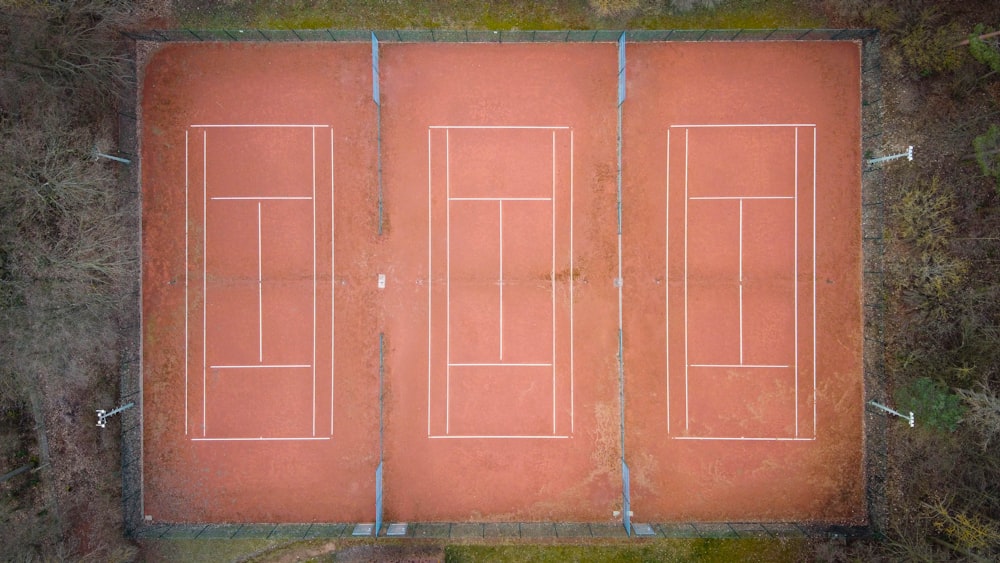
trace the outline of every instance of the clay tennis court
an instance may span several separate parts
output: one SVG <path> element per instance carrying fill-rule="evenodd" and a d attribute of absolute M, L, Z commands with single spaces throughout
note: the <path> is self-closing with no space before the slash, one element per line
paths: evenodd
<path fill-rule="evenodd" d="M 369 44 L 179 44 L 160 49 L 146 64 L 142 102 L 144 221 L 144 513 L 155 522 L 374 522 L 376 467 L 383 461 L 384 518 L 389 521 L 613 521 L 622 507 L 622 454 L 631 468 L 631 508 L 636 520 L 790 520 L 857 521 L 862 518 L 859 46 L 852 42 L 777 43 L 629 44 L 627 99 L 621 107 L 622 233 L 617 232 L 618 45 L 614 44 L 383 44 L 379 51 L 380 108 L 373 103 L 372 51 Z M 624 347 L 624 412 L 619 394 L 619 326 Z M 384 196 L 383 231 L 378 235 L 379 166 Z"/>

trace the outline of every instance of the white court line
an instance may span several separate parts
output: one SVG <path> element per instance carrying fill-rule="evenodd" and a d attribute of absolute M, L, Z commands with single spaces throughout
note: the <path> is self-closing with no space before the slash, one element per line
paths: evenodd
<path fill-rule="evenodd" d="M 784 437 L 715 437 L 693 436 L 674 436 L 670 439 L 683 440 L 696 440 L 719 441 L 814 441 L 816 438 Z"/>
<path fill-rule="evenodd" d="M 546 197 L 449 197 L 448 201 L 529 201 L 551 201 L 552 198 Z"/>
<path fill-rule="evenodd" d="M 514 129 L 533 129 L 556 130 L 562 130 L 569 129 L 569 126 L 532 126 L 528 125 L 508 126 L 501 126 L 497 125 L 491 126 L 467 125 L 431 125 L 429 129 Z"/>
<path fill-rule="evenodd" d="M 312 368 L 312 364 L 254 364 L 250 365 L 214 365 L 208 366 L 212 369 L 245 369 L 268 368 Z"/>
<path fill-rule="evenodd" d="M 258 251 L 258 286 L 259 336 L 259 362 L 263 363 L 263 357 L 262 350 L 263 346 L 262 321 L 263 316 L 262 311 L 262 216 L 261 202 L 258 201 L 257 227 Z"/>
<path fill-rule="evenodd" d="M 185 205 L 185 255 L 184 288 L 185 302 L 184 335 L 185 340 L 184 349 L 184 357 L 185 361 L 184 372 L 184 380 L 185 384 L 184 395 L 185 435 L 188 435 L 189 429 L 188 413 L 189 389 L 188 391 L 189 381 L 188 365 L 189 361 L 189 334 L 188 321 L 189 314 L 188 307 L 189 299 L 188 295 L 189 277 L 188 271 L 189 267 L 189 206 L 188 202 L 189 192 L 189 131 L 185 129 L 185 185 L 184 189 Z"/>
<path fill-rule="evenodd" d="M 752 364 L 690 364 L 689 367 L 696 368 L 790 368 L 790 365 L 774 365 Z"/>
<path fill-rule="evenodd" d="M 315 371 L 316 357 L 316 319 L 317 315 L 316 304 L 317 271 L 316 266 L 316 205 L 315 201 L 316 185 L 316 164 L 315 160 L 316 146 L 316 131 L 313 127 L 312 132 L 312 204 L 313 272 L 313 287 L 312 296 L 313 300 L 312 331 L 313 346 L 312 353 L 312 362 L 313 366 L 312 375 L 312 432 L 314 437 L 316 433 L 316 375 Z"/>
<path fill-rule="evenodd" d="M 744 363 L 744 349 L 743 296 L 743 201 L 739 200 L 739 266 L 738 270 L 739 282 L 739 348 L 740 364 Z"/>
<path fill-rule="evenodd" d="M 192 128 L 318 128 L 316 127 L 322 128 L 329 127 L 329 125 L 309 124 L 197 124 L 195 125 L 191 125 Z"/>
<path fill-rule="evenodd" d="M 670 378 L 669 345 L 670 328 L 669 319 L 669 287 L 670 283 L 669 270 L 669 213 L 670 191 L 670 130 L 668 127 L 667 132 L 666 165 L 666 186 L 665 239 L 665 275 L 664 279 L 665 293 L 665 318 L 664 322 L 665 334 L 665 364 L 666 386 L 666 402 L 667 432 L 669 435 L 670 429 Z"/>
<path fill-rule="evenodd" d="M 436 439 L 567 439 L 571 436 L 563 435 L 478 435 L 431 435 L 427 438 Z"/>
<path fill-rule="evenodd" d="M 550 367 L 554 364 L 548 363 L 449 363 L 448 366 L 453 367 L 532 367 Z"/>
<path fill-rule="evenodd" d="M 574 174 L 574 131 L 570 128 L 570 198 L 569 202 L 570 206 L 569 236 L 570 242 L 570 254 L 569 258 L 570 266 L 569 286 L 570 306 L 570 357 L 569 361 L 570 365 L 570 403 L 571 425 L 571 435 L 575 430 L 574 393 L 574 280 L 575 273 L 574 268 L 573 228 L 574 222 L 573 206 Z"/>
<path fill-rule="evenodd" d="M 798 313 L 798 279 L 799 275 L 798 266 L 798 183 L 799 164 L 798 155 L 799 129 L 797 126 L 794 130 L 794 193 L 795 197 L 794 204 L 794 226 L 793 230 L 794 248 L 794 264 L 793 268 L 794 294 L 794 319 L 793 323 L 794 343 L 794 362 L 795 366 L 794 377 L 795 423 L 795 436 L 799 437 L 799 356 Z"/>
<path fill-rule="evenodd" d="M 797 124 L 779 123 L 771 124 L 763 123 L 761 124 L 691 124 L 671 125 L 672 128 L 714 128 L 737 127 L 815 127 L 815 124 Z"/>
<path fill-rule="evenodd" d="M 203 337 L 202 341 L 203 351 L 203 422 L 202 424 L 203 436 L 207 434 L 207 345 L 207 129 L 203 133 L 203 228 L 202 232 L 203 244 L 203 251 L 202 255 L 203 267 L 203 292 L 202 296 L 203 318 Z"/>
<path fill-rule="evenodd" d="M 499 360 L 503 361 L 503 211 L 502 200 L 498 201 L 499 207 Z"/>
<path fill-rule="evenodd" d="M 428 213 L 427 217 L 428 239 L 428 255 L 427 288 L 428 304 L 427 317 L 428 321 L 427 330 L 427 359 L 428 363 L 427 384 L 427 434 L 431 434 L 431 400 L 432 368 L 432 339 L 431 335 L 432 329 L 432 287 L 433 283 L 432 268 L 432 154 L 431 147 L 432 143 L 431 132 L 428 128 Z"/>
<path fill-rule="evenodd" d="M 209 198 L 213 200 L 255 200 L 259 201 L 264 200 L 311 200 L 313 197 L 305 196 L 216 196 L 216 197 Z"/>
<path fill-rule="evenodd" d="M 813 251 L 812 255 L 813 269 L 813 312 L 813 321 L 812 325 L 813 333 L 813 346 L 812 350 L 813 356 L 813 422 L 814 438 L 816 437 L 817 431 L 817 360 L 818 352 L 817 348 L 816 303 L 816 285 L 817 281 L 816 270 L 817 255 L 816 250 L 816 158 L 817 151 L 816 136 L 816 129 L 814 126 L 813 131 L 813 182 L 812 215 L 812 237 Z"/>
<path fill-rule="evenodd" d="M 684 178 L 685 199 L 684 210 L 684 327 L 685 383 L 685 430 L 689 429 L 689 377 L 688 373 L 689 367 L 688 326 L 688 211 L 689 192 L 688 185 L 689 129 L 685 129 L 685 145 Z"/>
<path fill-rule="evenodd" d="M 334 319 L 334 314 L 337 310 L 334 300 L 337 284 L 336 271 L 337 245 L 334 236 L 337 224 L 336 209 L 334 194 L 333 126 L 330 130 L 330 435 L 333 436 L 333 405 L 334 375 L 336 363 L 336 338 L 334 338 L 337 324 Z"/>
<path fill-rule="evenodd" d="M 688 199 L 695 200 L 775 200 L 794 199 L 794 196 L 693 196 Z"/>
<path fill-rule="evenodd" d="M 446 434 L 450 432 L 450 364 L 451 360 L 450 356 L 450 196 L 450 129 L 446 129 L 446 198 L 449 202 L 446 205 L 446 324 L 446 361 L 449 365 L 446 366 Z"/>
<path fill-rule="evenodd" d="M 556 209 L 555 205 L 556 175 L 556 132 L 552 130 L 552 194 L 551 207 L 552 247 L 551 256 L 552 264 L 551 271 L 552 315 L 552 408 L 552 431 L 554 435 L 556 431 L 557 405 L 556 394 L 556 329 L 555 325 L 556 321 L 555 313 L 556 273 L 556 241 L 555 237 L 556 227 Z"/>
<path fill-rule="evenodd" d="M 331 437 L 292 437 L 280 438 L 258 437 L 253 438 L 247 437 L 242 438 L 192 438 L 192 441 L 306 441 L 327 440 Z"/>

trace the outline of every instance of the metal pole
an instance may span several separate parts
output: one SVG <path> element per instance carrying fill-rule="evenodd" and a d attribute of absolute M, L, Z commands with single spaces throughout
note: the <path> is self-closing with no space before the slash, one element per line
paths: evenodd
<path fill-rule="evenodd" d="M 867 164 L 874 164 L 898 159 L 906 157 L 908 161 L 913 161 L 913 146 L 909 146 L 906 152 L 866 160 Z"/>
<path fill-rule="evenodd" d="M 914 427 L 915 421 L 914 413 L 910 411 L 908 416 L 886 406 L 872 400 L 867 403 L 873 406 L 886 412 L 907 420 L 910 427 Z"/>
<path fill-rule="evenodd" d="M 128 159 L 107 154 L 95 150 L 95 157 L 104 158 L 116 161 L 128 165 L 132 162 Z"/>
<path fill-rule="evenodd" d="M 134 406 L 134 402 L 131 402 L 108 412 L 101 409 L 96 410 L 98 417 L 97 426 L 102 428 L 106 427 L 107 419 L 112 416 L 128 409 Z"/>

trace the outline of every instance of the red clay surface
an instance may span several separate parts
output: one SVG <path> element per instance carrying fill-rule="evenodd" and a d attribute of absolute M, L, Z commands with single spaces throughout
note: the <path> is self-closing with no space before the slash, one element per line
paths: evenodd
<path fill-rule="evenodd" d="M 621 505 L 616 196 L 616 44 L 383 44 L 380 53 L 385 235 L 375 237 L 376 109 L 372 101 L 369 44 L 258 45 L 210 44 L 166 46 L 148 64 L 143 95 L 145 508 L 155 521 L 371 521 L 374 517 L 374 475 L 379 456 L 378 332 L 385 332 L 384 488 L 386 521 L 610 521 Z M 635 520 L 858 520 L 862 508 L 861 433 L 858 45 L 852 44 L 670 44 L 629 44 L 628 98 L 624 106 L 624 319 L 626 386 L 626 450 Z"/>
<path fill-rule="evenodd" d="M 616 352 L 615 232 L 615 74 L 595 71 L 615 66 L 615 45 L 435 45 L 383 45 L 381 56 L 385 185 L 390 228 L 384 254 L 391 281 L 385 293 L 385 329 L 390 338 L 385 464 L 386 518 L 401 520 L 609 520 L 620 502 Z"/>
<path fill-rule="evenodd" d="M 626 449 L 631 470 L 633 510 L 638 520 L 863 520 L 860 256 L 859 47 L 854 43 L 681 44 L 630 44 L 628 52 L 628 93 L 623 120 L 624 233 L 626 369 Z"/>
<path fill-rule="evenodd" d="M 158 50 L 145 70 L 143 95 L 144 277 L 144 467 L 145 513 L 157 521 L 329 521 L 372 519 L 375 470 L 378 460 L 376 294 L 362 248 L 370 248 L 375 221 L 375 111 L 371 104 L 370 49 L 363 45 L 215 45 L 172 45 Z M 284 127 L 231 127 L 264 124 Z"/>

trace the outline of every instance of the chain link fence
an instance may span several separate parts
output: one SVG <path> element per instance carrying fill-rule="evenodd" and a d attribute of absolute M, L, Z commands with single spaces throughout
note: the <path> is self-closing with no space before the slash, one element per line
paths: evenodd
<path fill-rule="evenodd" d="M 862 166 L 862 225 L 864 338 L 863 351 L 865 402 L 872 400 L 887 404 L 887 387 L 885 360 L 885 212 L 885 168 L 868 166 L 863 159 Z M 881 413 L 865 412 L 865 469 L 867 510 L 871 532 L 877 537 L 882 536 L 888 518 L 886 496 L 886 468 L 888 453 L 888 419 Z M 862 159 L 882 153 L 884 104 L 882 98 L 880 45 L 877 36 L 862 42 Z"/>
<path fill-rule="evenodd" d="M 391 536 L 397 537 L 454 541 L 482 541 L 521 539 L 529 541 L 578 540 L 597 538 L 628 540 L 629 536 L 621 522 L 420 522 L 408 524 L 404 536 Z M 354 535 L 355 523 L 323 524 L 170 524 L 158 523 L 142 527 L 136 537 L 142 539 L 164 540 L 175 539 L 216 540 L 237 539 L 304 540 L 316 538 L 370 539 L 373 534 Z M 817 540 L 844 540 L 865 537 L 870 533 L 866 526 L 826 526 L 788 522 L 725 522 L 707 523 L 685 522 L 681 523 L 654 523 L 649 525 L 652 535 L 642 536 L 671 539 L 702 539 L 805 538 Z M 378 537 L 387 537 L 388 522 L 379 529 Z"/>
<path fill-rule="evenodd" d="M 593 42 L 616 42 L 624 31 L 627 42 L 670 41 L 803 41 L 826 40 L 866 40 L 875 36 L 878 31 L 867 29 L 787 29 L 653 30 L 540 30 L 534 31 L 502 30 L 444 30 L 426 29 L 362 30 L 310 29 L 302 30 L 226 29 L 186 29 L 130 31 L 124 34 L 135 40 L 159 42 L 369 42 L 373 33 L 380 42 L 510 43 Z"/>
<path fill-rule="evenodd" d="M 131 312 L 121 320 L 123 339 L 119 370 L 119 405 L 134 403 L 135 406 L 119 414 L 121 427 L 121 464 L 123 529 L 128 537 L 134 537 L 142 522 L 142 451 L 143 415 L 141 357 L 141 280 L 136 276 L 134 289 L 129 294 L 130 303 L 122 303 L 122 310 Z M 139 264 L 141 258 L 141 206 L 140 169 L 137 109 L 138 99 L 135 48 L 129 48 L 126 52 L 128 75 L 118 101 L 117 120 L 118 155 L 131 161 L 131 165 L 119 167 L 121 187 L 128 192 L 129 219 L 135 221 L 135 238 L 129 252 Z"/>
<path fill-rule="evenodd" d="M 201 539 L 221 538 L 296 539 L 351 537 L 354 524 L 191 524 L 147 523 L 143 520 L 141 331 L 140 290 L 135 289 L 134 319 L 128 319 L 120 377 L 120 404 L 132 402 L 137 406 L 122 413 L 121 467 L 123 523 L 128 537 L 159 539 L 178 538 Z M 134 41 L 165 42 L 371 42 L 373 33 L 379 42 L 475 42 L 484 43 L 615 42 L 622 38 L 623 30 L 503 31 L 461 30 L 251 30 L 151 30 L 125 32 L 125 36 Z M 657 537 L 674 538 L 804 537 L 809 538 L 852 538 L 882 535 L 887 517 L 885 488 L 887 453 L 887 424 L 886 417 L 870 414 L 865 417 L 865 470 L 868 525 L 851 527 L 781 522 L 677 523 L 650 524 Z M 624 30 L 626 42 L 685 41 L 824 41 L 853 40 L 862 42 L 862 151 L 866 155 L 881 151 L 884 106 L 881 95 L 881 64 L 877 31 L 864 29 L 775 29 L 723 30 Z M 884 170 L 859 163 L 862 167 L 862 210 L 865 400 L 886 400 L 884 325 L 885 298 L 884 269 Z M 552 538 L 627 537 L 622 523 L 429 523 L 410 524 L 407 537 L 466 539 L 499 537 Z M 139 144 L 135 48 L 130 49 L 131 79 L 123 92 L 118 111 L 119 153 L 133 164 L 122 168 L 124 186 L 135 194 L 137 213 L 141 204 Z M 137 229 L 136 253 L 141 246 Z"/>

